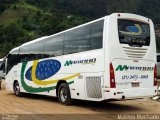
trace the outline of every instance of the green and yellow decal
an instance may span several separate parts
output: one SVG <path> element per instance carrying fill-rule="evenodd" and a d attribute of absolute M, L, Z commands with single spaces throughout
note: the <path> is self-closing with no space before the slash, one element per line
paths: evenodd
<path fill-rule="evenodd" d="M 68 81 L 68 80 L 72 80 L 67 83 L 70 84 L 74 83 L 74 81 L 72 79 L 79 76 L 81 74 L 79 73 L 75 74 L 70 76 L 59 79 L 52 80 L 46 81 L 46 77 L 47 78 L 51 77 L 58 72 L 61 66 L 57 61 L 58 60 L 47 60 L 40 62 L 37 61 L 39 60 L 35 60 L 34 62 L 33 60 L 33 66 L 29 68 L 26 72 L 25 74 L 25 70 L 28 62 L 24 62 L 22 63 L 21 74 L 21 83 L 23 88 L 28 92 L 34 93 L 39 92 L 43 92 L 52 90 L 56 89 L 56 85 L 55 84 L 58 83 L 59 80 L 64 80 Z M 30 86 L 26 84 L 25 79 L 26 76 L 26 79 L 31 81 L 38 86 L 38 87 L 35 88 Z M 44 85 L 45 87 L 39 87 L 40 84 L 42 86 Z M 47 87 L 49 84 L 50 86 L 51 87 Z M 54 84 L 53 86 L 50 85 Z"/>

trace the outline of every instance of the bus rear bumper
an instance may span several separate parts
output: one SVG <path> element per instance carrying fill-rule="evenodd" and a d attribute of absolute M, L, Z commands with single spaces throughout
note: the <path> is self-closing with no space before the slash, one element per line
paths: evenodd
<path fill-rule="evenodd" d="M 110 99 L 123 99 L 121 100 L 125 99 L 129 99 L 134 98 L 132 99 L 136 98 L 151 97 L 157 95 L 157 87 L 153 87 L 155 88 L 142 88 L 136 89 L 138 88 L 134 89 L 126 89 L 118 90 L 116 89 L 104 90 L 104 98 L 105 100 Z"/>

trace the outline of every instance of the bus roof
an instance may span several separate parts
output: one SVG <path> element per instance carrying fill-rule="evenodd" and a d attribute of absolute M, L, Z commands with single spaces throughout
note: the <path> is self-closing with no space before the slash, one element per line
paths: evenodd
<path fill-rule="evenodd" d="M 29 42 L 27 42 L 23 44 L 20 46 L 18 47 L 22 47 L 36 42 L 47 39 L 48 38 L 50 38 L 57 35 L 64 33 L 68 31 L 73 30 L 80 27 L 93 23 L 100 20 L 104 19 L 106 16 L 101 18 L 100 18 L 89 22 L 75 27 L 62 31 L 55 34 L 49 36 L 45 36 L 40 38 L 38 38 Z"/>
<path fill-rule="evenodd" d="M 19 47 L 15 47 L 17 48 L 13 48 L 9 53 L 13 52 L 14 51 L 19 49 Z"/>
<path fill-rule="evenodd" d="M 135 17 L 135 15 L 142 18 L 147 18 L 139 15 L 128 13 L 113 13 L 111 14 L 98 19 L 91 21 L 81 25 L 79 25 L 75 27 L 62 31 L 52 35 L 48 36 L 41 37 L 31 41 L 27 42 L 23 44 L 18 47 L 15 48 L 10 51 L 10 53 L 15 50 L 19 49 L 19 48 L 33 43 L 43 40 L 47 39 L 60 34 L 64 33 L 68 31 L 73 30 L 80 27 L 93 23 L 103 19 L 105 19 L 105 17 L 117 14 L 125 14 L 134 15 Z"/>
<path fill-rule="evenodd" d="M 48 36 L 44 36 L 44 37 L 39 38 L 25 43 L 20 46 L 17 47 L 12 49 L 9 53 L 13 53 L 11 52 L 18 50 L 19 48 L 30 44 L 44 39 L 47 38 L 48 38 Z"/>
<path fill-rule="evenodd" d="M 48 38 L 50 36 L 43 36 L 45 37 L 41 37 L 31 41 L 25 43 L 18 47 L 20 47 L 25 46 L 38 41 Z"/>

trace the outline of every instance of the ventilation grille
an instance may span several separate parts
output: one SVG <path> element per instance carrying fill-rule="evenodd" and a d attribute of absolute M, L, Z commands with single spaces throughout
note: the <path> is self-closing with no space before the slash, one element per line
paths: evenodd
<path fill-rule="evenodd" d="M 87 97 L 90 98 L 99 98 L 97 99 L 102 98 L 101 83 L 101 77 L 97 76 L 93 77 L 86 77 L 86 83 Z"/>
<path fill-rule="evenodd" d="M 144 58 L 145 54 L 146 56 L 147 50 L 148 49 L 142 48 L 133 48 L 127 47 L 123 47 L 124 50 L 126 55 L 130 58 L 140 59 Z"/>

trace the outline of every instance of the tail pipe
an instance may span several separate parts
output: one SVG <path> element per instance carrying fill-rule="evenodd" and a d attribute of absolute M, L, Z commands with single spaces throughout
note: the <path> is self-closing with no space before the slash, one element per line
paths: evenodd
<path fill-rule="evenodd" d="M 125 98 L 124 94 L 122 97 L 122 100 L 126 99 Z"/>

